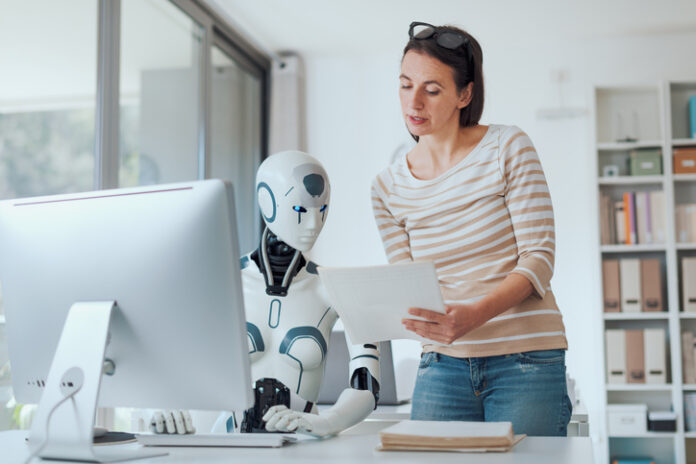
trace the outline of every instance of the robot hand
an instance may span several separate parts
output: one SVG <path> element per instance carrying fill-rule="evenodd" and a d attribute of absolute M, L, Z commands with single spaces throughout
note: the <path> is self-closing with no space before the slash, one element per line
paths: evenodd
<path fill-rule="evenodd" d="M 306 413 L 292 410 L 283 405 L 278 405 L 270 408 L 262 418 L 266 423 L 266 430 L 270 432 L 293 432 L 304 433 L 318 437 L 322 437 L 331 434 L 330 425 L 329 421 L 325 418 L 316 414 Z"/>
<path fill-rule="evenodd" d="M 343 391 L 334 405 L 319 415 L 294 411 L 282 405 L 271 407 L 263 417 L 268 431 L 282 431 L 289 432 L 294 431 L 320 437 L 336 434 L 356 424 L 366 418 L 374 410 L 375 399 L 371 391 L 348 388 Z"/>
<path fill-rule="evenodd" d="M 190 413 L 186 410 L 171 410 L 161 411 L 162 410 L 153 412 L 150 422 L 150 430 L 154 433 L 161 434 L 165 433 L 170 434 L 190 434 L 195 433 L 195 428 L 192 423 L 192 419 Z"/>

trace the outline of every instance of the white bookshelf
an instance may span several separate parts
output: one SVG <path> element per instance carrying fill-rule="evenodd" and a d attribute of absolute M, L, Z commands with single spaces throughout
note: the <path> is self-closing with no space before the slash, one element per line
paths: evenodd
<path fill-rule="evenodd" d="M 606 413 L 599 419 L 603 421 L 597 428 L 604 451 L 604 463 L 608 463 L 611 456 L 640 454 L 652 456 L 659 464 L 696 462 L 696 431 L 686 431 L 684 416 L 684 392 L 696 392 L 696 384 L 686 385 L 682 382 L 681 341 L 681 330 L 690 330 L 696 333 L 696 313 L 681 313 L 680 300 L 680 261 L 683 256 L 696 256 L 696 243 L 677 243 L 675 227 L 675 204 L 683 202 L 696 202 L 696 174 L 673 174 L 673 147 L 696 146 L 696 139 L 689 138 L 687 103 L 690 96 L 696 95 L 696 79 L 692 81 L 666 81 L 655 85 L 599 87 L 593 88 L 594 152 L 597 200 L 598 205 L 601 192 L 614 197 L 623 191 L 647 191 L 662 190 L 665 195 L 665 243 L 628 245 L 599 243 L 599 284 L 602 289 L 601 259 L 642 258 L 659 258 L 664 274 L 662 278 L 665 311 L 657 313 L 603 313 L 603 299 L 598 302 L 600 339 L 602 346 L 602 376 L 604 380 L 604 405 L 643 403 L 651 410 L 673 409 L 678 415 L 677 432 L 654 432 L 633 436 L 612 436 L 608 433 Z M 612 328 L 638 329 L 659 327 L 666 330 L 667 384 L 659 385 L 637 384 L 606 384 L 604 330 Z M 616 164 L 628 159 L 630 151 L 642 148 L 660 149 L 662 153 L 662 175 L 632 176 L 622 171 L 618 177 L 602 177 L 602 167 L 608 164 Z M 602 219 L 597 207 L 598 219 Z"/>

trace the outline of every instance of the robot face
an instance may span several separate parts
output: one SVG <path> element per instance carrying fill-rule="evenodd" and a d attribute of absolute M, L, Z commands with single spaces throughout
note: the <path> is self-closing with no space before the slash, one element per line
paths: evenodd
<path fill-rule="evenodd" d="M 257 194 L 260 208 L 266 224 L 271 231 L 281 240 L 296 249 L 304 252 L 312 248 L 328 216 L 330 187 L 326 173 L 317 160 L 303 152 L 289 151 L 272 155 L 260 165 L 257 175 Z"/>

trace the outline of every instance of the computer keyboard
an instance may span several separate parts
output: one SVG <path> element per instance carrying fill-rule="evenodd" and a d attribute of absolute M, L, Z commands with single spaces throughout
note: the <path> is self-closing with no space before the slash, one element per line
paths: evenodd
<path fill-rule="evenodd" d="M 241 433 L 219 434 L 137 434 L 136 438 L 138 442 L 145 446 L 167 446 L 192 447 L 281 447 L 289 443 L 293 443 L 297 440 L 296 436 L 272 433 Z"/>

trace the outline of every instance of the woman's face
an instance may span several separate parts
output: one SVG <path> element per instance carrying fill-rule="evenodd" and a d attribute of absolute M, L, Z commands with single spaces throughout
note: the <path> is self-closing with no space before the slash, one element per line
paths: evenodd
<path fill-rule="evenodd" d="M 402 113 L 411 134 L 418 136 L 433 134 L 444 128 L 453 126 L 458 127 L 459 121 L 459 110 L 469 104 L 471 97 L 471 84 L 458 93 L 454 80 L 452 68 L 427 54 L 409 50 L 402 60 L 399 91 Z"/>

